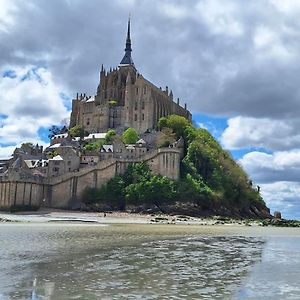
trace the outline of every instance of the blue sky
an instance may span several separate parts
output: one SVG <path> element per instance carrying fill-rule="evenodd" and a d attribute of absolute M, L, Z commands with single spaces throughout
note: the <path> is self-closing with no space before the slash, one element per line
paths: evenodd
<path fill-rule="evenodd" d="M 148 1 L 144 0 L 80 1 L 55 0 L 51 1 L 14 1 L 2 0 L 0 15 L 0 126 L 0 156 L 7 156 L 13 151 L 14 147 L 25 141 L 47 144 L 48 129 L 51 125 L 64 123 L 68 121 L 72 98 L 78 93 L 95 94 L 99 79 L 99 73 L 102 62 L 107 69 L 117 66 L 123 55 L 128 15 L 131 11 L 132 25 L 133 59 L 138 70 L 146 78 L 158 86 L 169 86 L 175 98 L 179 97 L 181 103 L 187 102 L 189 108 L 192 112 L 195 123 L 208 129 L 245 169 L 253 180 L 262 187 L 262 193 L 271 211 L 280 210 L 286 218 L 300 218 L 300 135 L 299 131 L 300 91 L 298 79 L 300 75 L 300 25 L 298 21 L 300 13 L 300 2 L 292 0 L 255 0 L 251 1 L 229 0 L 200 0 L 186 1 L 178 0 Z"/>

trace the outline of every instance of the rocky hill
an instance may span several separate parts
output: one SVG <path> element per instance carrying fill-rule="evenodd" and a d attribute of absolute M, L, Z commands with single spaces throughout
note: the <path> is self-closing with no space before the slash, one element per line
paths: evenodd
<path fill-rule="evenodd" d="M 162 147 L 168 146 L 181 137 L 184 139 L 184 155 L 181 165 L 181 178 L 177 181 L 157 175 L 152 174 L 147 165 L 143 163 L 130 166 L 124 174 L 115 177 L 99 189 L 87 188 L 82 199 L 87 208 L 101 210 L 129 210 L 137 212 L 161 212 L 169 214 L 182 214 L 194 216 L 205 216 L 218 215 L 242 218 L 271 218 L 270 212 L 262 198 L 257 187 L 253 186 L 252 182 L 242 168 L 231 156 L 228 152 L 223 149 L 207 130 L 193 126 L 189 121 L 182 117 L 173 115 L 159 119 L 159 128 L 161 132 L 158 143 Z"/>

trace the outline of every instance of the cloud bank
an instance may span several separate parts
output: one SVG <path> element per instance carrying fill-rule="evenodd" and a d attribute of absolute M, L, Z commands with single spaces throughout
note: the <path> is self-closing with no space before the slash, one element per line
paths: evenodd
<path fill-rule="evenodd" d="M 300 7 L 299 0 L 257 0 L 249 1 L 227 0 L 200 0 L 186 1 L 180 0 L 148 1 L 144 0 L 84 1 L 55 0 L 49 1 L 33 0 L 29 2 L 18 0 L 0 0 L 0 68 L 2 76 L 0 80 L 0 154 L 7 154 L 13 146 L 27 140 L 42 142 L 39 129 L 59 122 L 66 117 L 71 97 L 80 92 L 91 94 L 95 93 L 99 78 L 100 67 L 103 62 L 106 67 L 117 66 L 123 55 L 128 13 L 132 15 L 133 58 L 137 68 L 145 77 L 159 86 L 168 85 L 173 91 L 175 97 L 180 97 L 181 103 L 186 102 L 193 113 L 201 113 L 216 117 L 228 118 L 228 125 L 223 133 L 217 133 L 226 149 L 249 151 L 240 160 L 255 181 L 262 185 L 267 202 L 272 208 L 277 191 L 284 203 L 296 203 L 298 199 L 298 161 L 300 145 L 299 122 L 300 100 L 300 87 L 298 81 L 300 77 L 300 25 L 299 21 Z M 214 124 L 203 124 L 204 127 L 214 128 Z M 282 193 L 284 185 L 290 193 Z"/>

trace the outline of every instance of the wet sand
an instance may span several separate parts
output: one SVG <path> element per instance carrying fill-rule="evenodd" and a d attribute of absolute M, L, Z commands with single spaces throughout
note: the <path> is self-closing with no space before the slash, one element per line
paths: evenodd
<path fill-rule="evenodd" d="M 0 212 L 0 220 L 8 222 L 26 222 L 35 223 L 58 222 L 62 222 L 71 223 L 75 222 L 82 223 L 109 224 L 153 224 L 157 223 L 162 224 L 211 225 L 226 225 L 243 226 L 247 225 L 254 226 L 258 226 L 260 222 L 256 221 L 251 222 L 244 220 L 236 220 L 234 219 L 225 221 L 218 217 L 204 218 L 200 218 L 178 215 L 173 216 L 167 215 L 157 215 L 143 214 L 124 212 L 91 212 L 73 211 L 49 209 L 45 209 L 33 212 L 28 212 L 10 213 Z"/>

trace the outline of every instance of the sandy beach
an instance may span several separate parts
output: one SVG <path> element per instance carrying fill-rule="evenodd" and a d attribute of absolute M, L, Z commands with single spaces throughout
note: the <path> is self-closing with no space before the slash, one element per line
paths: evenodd
<path fill-rule="evenodd" d="M 3 222 L 25 222 L 36 223 L 59 222 L 73 223 L 74 222 L 82 223 L 105 224 L 153 224 L 157 223 L 162 224 L 210 225 L 238 225 L 243 226 L 248 225 L 259 225 L 259 221 L 254 221 L 250 222 L 246 220 L 225 219 L 218 217 L 204 218 L 200 218 L 178 215 L 173 216 L 160 214 L 158 215 L 143 214 L 124 212 L 92 212 L 72 211 L 48 209 L 45 209 L 33 212 L 24 212 L 14 213 L 0 212 L 0 220 Z"/>

